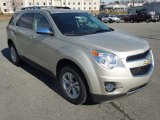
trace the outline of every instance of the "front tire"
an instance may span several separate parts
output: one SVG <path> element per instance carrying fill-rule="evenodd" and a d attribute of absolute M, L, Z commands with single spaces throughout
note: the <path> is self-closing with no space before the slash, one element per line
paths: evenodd
<path fill-rule="evenodd" d="M 87 100 L 87 91 L 86 86 L 84 81 L 85 79 L 82 74 L 80 70 L 76 67 L 73 65 L 69 65 L 64 67 L 61 69 L 58 79 L 59 78 L 60 87 L 63 95 L 65 98 L 67 100 L 72 103 L 76 105 L 80 104 L 84 104 Z"/>
<path fill-rule="evenodd" d="M 9 46 L 10 51 L 10 55 L 11 61 L 14 65 L 18 66 L 20 62 L 19 56 L 15 46 L 12 42 Z"/>

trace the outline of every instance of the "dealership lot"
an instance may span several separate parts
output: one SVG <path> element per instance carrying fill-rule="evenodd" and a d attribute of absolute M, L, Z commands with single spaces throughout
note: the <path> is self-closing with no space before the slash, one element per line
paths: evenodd
<path fill-rule="evenodd" d="M 7 47 L 6 36 L 5 28 L 8 22 L 0 22 L 0 51 L 1 49 L 0 58 L 0 120 L 63 120 L 159 120 L 160 118 L 160 83 L 160 22 L 154 23 L 122 23 L 118 24 L 116 23 L 112 24 L 108 24 L 110 27 L 133 34 L 142 38 L 146 39 L 149 43 L 153 51 L 156 65 L 154 75 L 149 85 L 147 86 L 141 91 L 131 96 L 109 103 L 106 102 L 101 104 L 82 105 L 76 106 L 71 104 L 61 97 L 58 87 L 57 82 L 54 81 L 54 79 L 38 70 L 25 63 L 21 66 L 17 67 L 11 64 L 9 60 L 9 51 Z"/>

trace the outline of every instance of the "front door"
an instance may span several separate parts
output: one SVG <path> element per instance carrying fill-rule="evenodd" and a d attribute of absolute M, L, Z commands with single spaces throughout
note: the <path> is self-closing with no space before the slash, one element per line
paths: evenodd
<path fill-rule="evenodd" d="M 40 34 L 36 33 L 37 28 L 47 28 L 51 31 L 53 31 L 53 30 L 49 21 L 46 16 L 40 13 L 34 13 L 33 27 L 33 31 L 31 31 L 30 36 L 30 42 L 29 46 L 30 58 L 31 60 L 48 69 L 51 69 L 51 66 L 53 62 L 53 53 L 54 53 L 53 49 L 54 37 L 50 35 L 46 34 Z"/>

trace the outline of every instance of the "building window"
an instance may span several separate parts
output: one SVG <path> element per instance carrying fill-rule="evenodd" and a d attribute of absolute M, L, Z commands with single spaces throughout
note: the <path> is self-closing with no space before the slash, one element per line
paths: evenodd
<path fill-rule="evenodd" d="M 96 10 L 96 7 L 93 8 Z"/>
<path fill-rule="evenodd" d="M 7 9 L 4 9 L 4 12 L 7 12 Z"/>
<path fill-rule="evenodd" d="M 91 5 L 91 2 L 89 2 L 89 5 Z"/>
<path fill-rule="evenodd" d="M 68 2 L 68 5 L 70 5 L 70 2 Z"/>
<path fill-rule="evenodd" d="M 51 5 L 51 2 L 49 2 L 49 5 Z"/>
<path fill-rule="evenodd" d="M 96 5 L 96 2 L 93 4 Z"/>
<path fill-rule="evenodd" d="M 65 5 L 65 2 L 63 2 L 63 5 Z"/>
<path fill-rule="evenodd" d="M 29 2 L 29 5 L 31 5 L 31 2 Z"/>
<path fill-rule="evenodd" d="M 39 2 L 37 2 L 37 5 L 39 5 Z"/>
<path fill-rule="evenodd" d="M 44 3 L 43 1 L 43 5 L 46 5 L 45 1 Z"/>
<path fill-rule="evenodd" d="M 73 2 L 73 5 L 75 5 L 75 2 Z"/>
<path fill-rule="evenodd" d="M 80 5 L 80 2 L 78 2 L 78 5 Z"/>
<path fill-rule="evenodd" d="M 23 3 L 20 4 L 23 5 Z"/>
<path fill-rule="evenodd" d="M 85 1 L 84 4 L 85 5 L 86 5 Z"/>
<path fill-rule="evenodd" d="M 3 3 L 3 6 L 6 6 L 6 3 Z"/>
<path fill-rule="evenodd" d="M 72 8 L 75 9 L 75 7 Z"/>
<path fill-rule="evenodd" d="M 89 7 L 89 10 L 91 10 L 91 7 Z"/>
<path fill-rule="evenodd" d="M 84 6 L 84 11 L 86 9 Z"/>

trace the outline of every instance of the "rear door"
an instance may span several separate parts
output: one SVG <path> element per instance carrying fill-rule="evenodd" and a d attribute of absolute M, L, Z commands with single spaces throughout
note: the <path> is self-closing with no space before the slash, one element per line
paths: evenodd
<path fill-rule="evenodd" d="M 25 13 L 17 20 L 16 25 L 17 26 L 15 30 L 16 41 L 19 48 L 19 50 L 21 54 L 22 55 L 26 57 L 30 57 L 28 56 L 29 52 L 28 54 L 29 45 L 28 47 L 29 42 L 30 32 L 31 32 L 33 28 L 32 25 L 33 17 L 33 13 Z"/>

